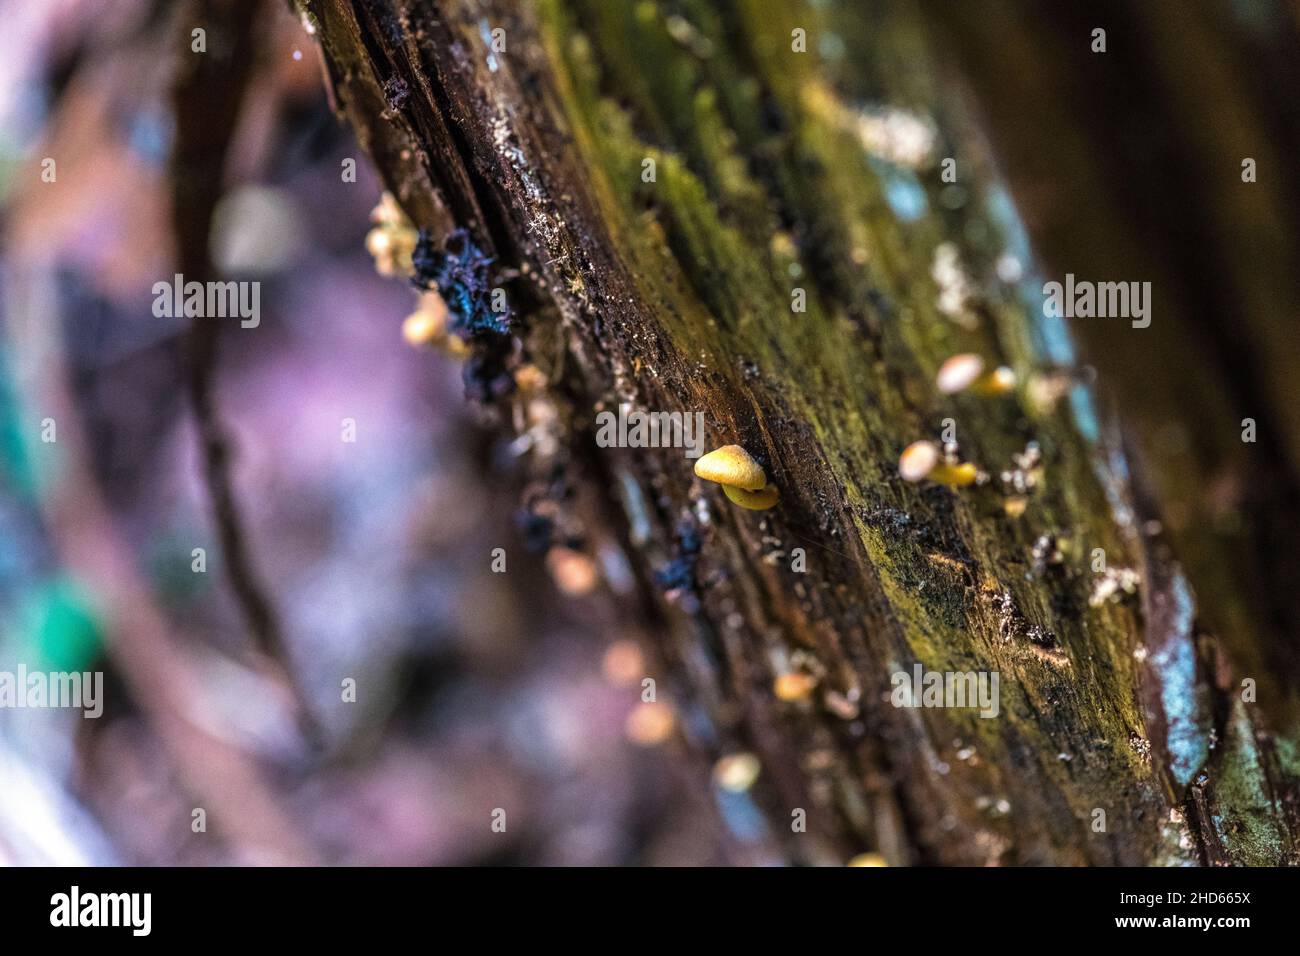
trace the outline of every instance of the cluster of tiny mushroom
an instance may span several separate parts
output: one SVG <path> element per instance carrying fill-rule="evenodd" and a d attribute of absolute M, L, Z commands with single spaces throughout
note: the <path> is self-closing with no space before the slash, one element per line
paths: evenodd
<path fill-rule="evenodd" d="M 936 386 L 943 395 L 950 395 L 968 391 L 974 394 L 985 396 L 994 396 L 1008 393 L 1014 389 L 1016 382 L 1015 373 L 1008 366 L 1001 366 L 986 372 L 984 360 L 978 355 L 971 353 L 961 353 L 951 357 L 942 364 L 936 376 Z"/>
<path fill-rule="evenodd" d="M 694 466 L 694 472 L 700 478 L 720 484 L 728 499 L 744 508 L 752 510 L 767 510 L 778 502 L 779 493 L 776 487 L 768 484 L 764 470 L 745 449 L 737 445 L 726 445 L 701 457 Z"/>
<path fill-rule="evenodd" d="M 370 218 L 374 226 L 367 234 L 365 242 L 367 249 L 374 258 L 377 271 L 385 277 L 413 275 L 414 269 L 412 258 L 418 237 L 417 231 L 390 193 L 384 192 L 380 202 L 371 212 Z"/>
<path fill-rule="evenodd" d="M 961 487 L 975 483 L 980 473 L 972 463 L 958 461 L 953 449 L 943 450 L 934 441 L 922 440 L 913 443 L 904 450 L 899 461 L 899 474 L 905 481 L 914 482 L 928 480 L 953 487 Z M 1002 366 L 986 371 L 985 361 L 979 356 L 971 353 L 962 353 L 951 357 L 942 364 L 936 376 L 936 387 L 941 394 L 951 395 L 963 392 L 984 396 L 1005 395 L 1015 389 L 1016 376 L 1009 367 Z"/>
<path fill-rule="evenodd" d="M 763 469 L 743 447 L 728 444 L 700 458 L 694 468 L 696 476 L 721 484 L 726 495 L 733 502 L 751 510 L 765 510 L 774 506 L 779 496 L 776 486 L 768 485 Z M 922 440 L 913 443 L 904 450 L 899 461 L 899 475 L 908 482 L 928 480 L 954 487 L 970 486 L 980 475 L 974 464 L 957 460 L 954 446 L 942 450 L 934 441 Z M 1001 365 L 988 371 L 982 357 L 971 353 L 962 353 L 945 360 L 936 377 L 936 387 L 944 396 L 964 392 L 984 396 L 1004 395 L 1014 390 L 1017 377 L 1009 367 Z"/>
<path fill-rule="evenodd" d="M 374 259 L 376 272 L 388 278 L 414 275 L 413 253 L 418 239 L 418 231 L 390 193 L 384 192 L 379 203 L 371 210 L 370 217 L 373 226 L 366 235 L 365 246 Z M 468 345 L 449 330 L 450 314 L 446 303 L 437 291 L 431 290 L 421 294 L 418 308 L 403 321 L 401 332 L 405 341 L 415 347 L 431 346 L 457 358 L 465 358 L 469 352 Z"/>

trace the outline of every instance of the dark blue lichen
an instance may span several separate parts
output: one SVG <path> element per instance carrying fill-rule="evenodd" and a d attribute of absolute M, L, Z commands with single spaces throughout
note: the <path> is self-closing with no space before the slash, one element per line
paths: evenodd
<path fill-rule="evenodd" d="M 545 553 L 552 546 L 555 533 L 555 522 L 552 516 L 539 513 L 535 508 L 529 507 L 517 511 L 515 515 L 515 523 L 524 539 L 525 547 L 530 553 Z"/>
<path fill-rule="evenodd" d="M 415 272 L 413 282 L 420 288 L 437 290 L 447 305 L 450 313 L 450 329 L 464 338 L 473 339 L 482 336 L 504 336 L 510 332 L 512 314 L 507 303 L 500 311 L 493 311 L 493 289 L 490 278 L 490 267 L 494 259 L 483 252 L 472 240 L 467 230 L 462 228 L 450 232 L 440 249 L 430 229 L 420 229 L 412 259 Z"/>
<path fill-rule="evenodd" d="M 509 366 L 511 352 L 509 337 L 486 333 L 475 340 L 484 344 L 466 359 L 462 367 L 462 379 L 467 400 L 488 404 L 512 394 L 517 386 Z"/>
<path fill-rule="evenodd" d="M 655 581 L 663 591 L 672 591 L 688 589 L 693 585 L 695 567 L 701 548 L 701 540 L 693 524 L 688 521 L 683 521 L 677 526 L 675 555 L 669 562 L 654 572 Z"/>

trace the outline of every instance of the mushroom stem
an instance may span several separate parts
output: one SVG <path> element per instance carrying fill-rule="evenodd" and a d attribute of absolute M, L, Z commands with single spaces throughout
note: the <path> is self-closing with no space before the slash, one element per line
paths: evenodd
<path fill-rule="evenodd" d="M 1008 366 L 999 366 L 999 367 L 977 378 L 969 388 L 970 393 L 982 396 L 996 396 L 1006 394 L 1014 390 L 1016 382 L 1015 373 Z"/>

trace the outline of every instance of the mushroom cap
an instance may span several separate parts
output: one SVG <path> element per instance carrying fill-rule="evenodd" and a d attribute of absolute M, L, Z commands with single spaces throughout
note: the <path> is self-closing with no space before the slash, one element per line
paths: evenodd
<path fill-rule="evenodd" d="M 779 674 L 774 681 L 774 694 L 780 700 L 788 702 L 798 701 L 807 698 L 816 687 L 817 679 L 813 675 L 797 671 Z"/>
<path fill-rule="evenodd" d="M 943 362 L 936 376 L 936 387 L 942 394 L 949 395 L 960 392 L 971 386 L 981 375 L 985 365 L 984 360 L 979 355 L 972 353 L 961 353 L 952 356 Z"/>
<path fill-rule="evenodd" d="M 419 346 L 431 343 L 445 333 L 445 319 L 432 311 L 420 310 L 409 315 L 403 322 L 401 332 L 405 341 L 412 346 Z"/>
<path fill-rule="evenodd" d="M 757 757 L 746 751 L 725 756 L 719 759 L 713 769 L 713 779 L 717 785 L 730 792 L 742 793 L 750 789 L 761 773 L 761 764 Z"/>
<path fill-rule="evenodd" d="M 533 393 L 542 391 L 548 383 L 547 376 L 534 364 L 525 364 L 516 370 L 514 374 L 516 385 L 522 393 Z"/>
<path fill-rule="evenodd" d="M 758 491 L 766 486 L 766 477 L 762 468 L 744 448 L 734 444 L 721 447 L 701 457 L 694 466 L 694 473 L 700 478 L 747 491 Z"/>
<path fill-rule="evenodd" d="M 759 491 L 749 491 L 729 485 L 723 485 L 724 494 L 734 503 L 750 510 L 767 510 L 774 506 L 779 498 L 779 492 L 775 485 L 768 485 Z"/>
<path fill-rule="evenodd" d="M 1016 385 L 1016 374 L 1009 366 L 998 366 L 988 377 L 987 390 L 994 394 L 1003 394 L 1013 391 Z"/>
<path fill-rule="evenodd" d="M 373 256 L 377 257 L 388 253 L 393 248 L 393 240 L 388 231 L 378 226 L 369 230 L 365 238 L 365 244 L 368 252 Z"/>
<path fill-rule="evenodd" d="M 926 478 L 940 462 L 942 458 L 941 451 L 935 443 L 927 440 L 923 440 L 912 443 L 904 450 L 899 460 L 899 474 L 905 481 L 918 482 Z"/>

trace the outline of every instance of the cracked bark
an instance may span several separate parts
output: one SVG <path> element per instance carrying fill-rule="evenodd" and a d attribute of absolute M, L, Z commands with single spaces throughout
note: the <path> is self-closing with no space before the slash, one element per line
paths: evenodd
<path fill-rule="evenodd" d="M 623 541 L 641 586 L 627 613 L 652 624 L 666 688 L 693 752 L 711 758 L 745 748 L 760 756 L 764 772 L 751 792 L 720 803 L 728 821 L 757 807 L 766 825 L 746 838 L 785 860 L 828 863 L 873 849 L 893 863 L 1296 863 L 1295 608 L 1267 589 L 1288 580 L 1294 555 L 1274 555 L 1269 586 L 1249 582 L 1279 529 L 1297 528 L 1290 437 L 1280 424 L 1253 447 L 1236 448 L 1238 397 L 1266 422 L 1290 420 L 1277 374 L 1293 347 L 1271 356 L 1266 389 L 1250 388 L 1260 351 L 1213 349 L 1212 316 L 1179 312 L 1207 280 L 1176 256 L 1129 271 L 1122 258 L 1082 259 L 1089 277 L 1184 282 L 1150 330 L 1083 331 L 1104 395 L 1080 383 L 1062 401 L 1035 401 L 1028 382 L 1061 382 L 1077 372 L 1031 293 L 1051 262 L 1056 278 L 1090 248 L 1132 251 L 1138 241 L 1111 186 L 1124 161 L 1089 140 L 1067 82 L 1040 99 L 1014 70 L 1051 55 L 1064 23 L 1005 30 L 907 2 L 869 2 L 831 10 L 794 3 L 512 3 L 501 0 L 304 0 L 297 8 L 320 44 L 334 101 L 413 222 L 440 235 L 459 225 L 508 270 L 521 355 L 546 367 L 570 442 L 554 461 L 533 463 L 552 488 L 578 488 L 589 514 Z M 989 115 L 1004 95 L 1065 144 L 1057 171 L 1110 216 L 1086 217 L 1090 247 L 1055 231 L 1030 223 L 1046 258 L 1033 257 L 962 92 Z M 694 478 L 680 450 L 596 448 L 593 414 L 620 401 L 653 411 L 706 411 L 709 447 L 736 442 L 754 453 L 783 494 L 776 510 L 746 513 Z M 969 710 L 893 708 L 890 675 L 919 663 L 927 670 L 1000 673 L 1001 713 L 985 720 Z M 898 479 L 897 454 L 913 439 L 937 436 L 944 418 L 955 420 L 963 455 L 994 475 L 990 483 L 957 491 Z M 1227 459 L 1259 471 L 1267 521 L 1244 521 L 1218 559 L 1199 519 Z M 931 119 L 938 139 L 918 164 L 867 155 L 861 133 L 868 103 L 890 103 Z M 941 360 L 958 351 L 976 351 L 1016 368 L 1021 386 L 1005 399 L 937 396 L 931 382 Z M 1235 280 L 1261 292 L 1241 310 L 1256 345 L 1274 343 L 1276 326 L 1257 319 L 1290 293 L 1275 271 L 1252 284 L 1249 257 L 1233 256 Z M 999 475 L 1032 440 L 1043 450 L 1041 478 L 1021 516 L 1008 514 Z M 1016 194 L 1031 199 L 1042 168 L 1008 125 L 987 124 Z M 1094 548 L 1110 565 L 1140 571 L 1140 600 L 1091 603 Z M 1215 390 L 1191 403 L 1174 367 L 1139 360 L 1148 341 L 1207 376 L 1230 400 L 1211 414 Z M 936 307 L 935 248 L 949 242 L 967 282 L 955 318 Z M 1155 431 L 1171 422 L 1217 429 L 1192 458 L 1156 454 Z M 772 678 L 795 657 L 819 682 L 809 701 L 777 701 Z M 1147 86 L 1124 93 L 1154 109 L 1168 77 L 1146 72 Z M 935 163 L 956 156 L 961 188 L 944 190 Z M 667 566 L 690 583 L 663 595 L 654 583 Z M 824 55 L 791 53 L 791 30 L 807 30 L 809 48 Z M 1259 704 L 1240 701 L 1242 676 L 1260 681 Z M 1007 253 L 1020 260 L 1022 280 L 997 275 Z M 791 832 L 793 809 L 807 809 L 808 833 Z M 807 311 L 791 313 L 793 288 L 805 290 Z M 793 548 L 806 550 L 807 573 L 792 571 Z M 490 49 L 494 28 L 505 30 L 506 50 Z"/>

